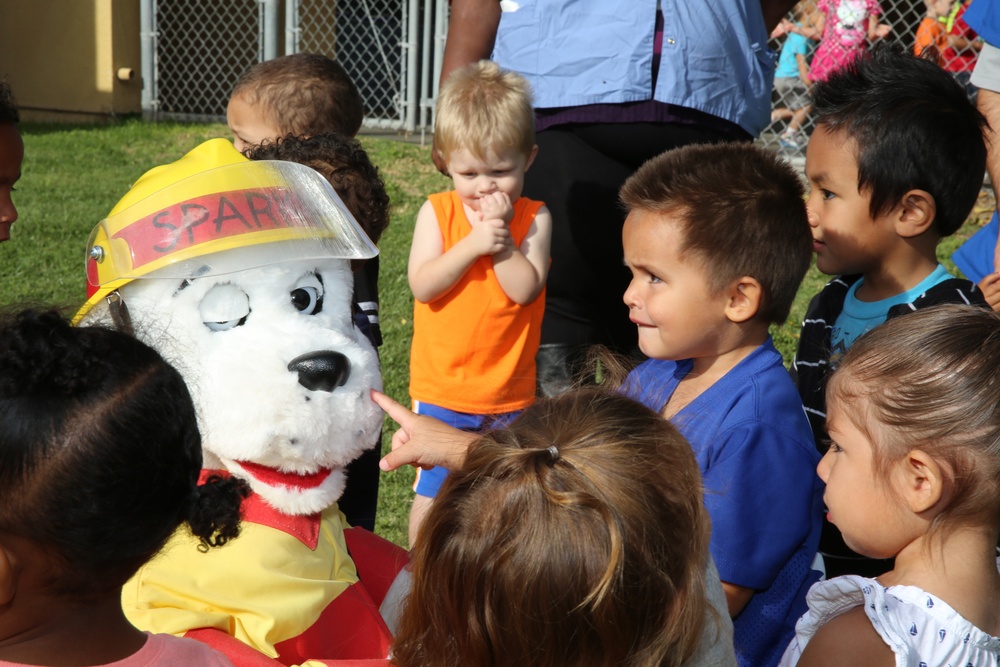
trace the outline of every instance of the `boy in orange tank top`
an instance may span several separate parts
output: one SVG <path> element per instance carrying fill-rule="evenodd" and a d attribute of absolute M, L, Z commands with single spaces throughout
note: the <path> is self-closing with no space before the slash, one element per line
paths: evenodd
<path fill-rule="evenodd" d="M 435 145 L 455 185 L 453 191 L 431 195 L 417 214 L 408 267 L 408 280 L 415 299 L 410 371 L 410 393 L 416 413 L 429 414 L 461 429 L 478 430 L 496 423 L 505 424 L 535 400 L 535 356 L 538 350 L 546 280 L 550 259 L 551 216 L 542 203 L 521 197 L 524 175 L 535 157 L 534 120 L 530 87 L 520 75 L 505 71 L 490 61 L 480 61 L 452 73 L 439 93 L 435 124 Z M 409 525 L 409 543 L 413 546 L 422 519 L 447 472 L 442 468 L 419 471 Z"/>

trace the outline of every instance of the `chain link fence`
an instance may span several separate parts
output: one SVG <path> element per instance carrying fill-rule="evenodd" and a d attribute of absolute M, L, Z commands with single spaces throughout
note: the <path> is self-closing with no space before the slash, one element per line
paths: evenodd
<path fill-rule="evenodd" d="M 285 53 L 319 52 L 339 60 L 358 85 L 365 105 L 365 127 L 410 131 L 429 130 L 446 28 L 448 0 L 167 0 L 141 0 L 148 19 L 144 24 L 144 80 L 151 83 L 144 93 L 144 111 L 153 118 L 214 121 L 223 120 L 230 90 L 241 73 L 257 62 Z M 760 141 L 793 157 L 801 157 L 813 127 L 808 108 L 808 91 L 814 56 L 821 44 L 844 43 L 843 49 L 864 48 L 871 36 L 901 43 L 910 50 L 916 46 L 919 27 L 923 46 L 929 33 L 940 63 L 966 85 L 981 43 L 960 18 L 967 0 L 802 0 L 774 34 L 770 45 L 781 54 L 772 100 L 772 121 Z"/>
<path fill-rule="evenodd" d="M 149 83 L 143 99 L 144 115 L 153 119 L 224 121 L 227 99 L 238 77 L 255 63 L 284 54 L 307 52 L 324 54 L 339 61 L 358 85 L 365 107 L 365 126 L 415 131 L 420 108 L 427 109 L 433 73 L 430 59 L 436 55 L 427 47 L 444 37 L 435 33 L 448 0 L 211 0 L 142 0 L 143 28 L 144 80 Z"/>
<path fill-rule="evenodd" d="M 155 59 L 156 67 L 154 88 L 156 92 L 152 110 L 154 116 L 178 120 L 204 121 L 224 119 L 228 97 L 234 83 L 243 71 L 262 57 L 259 36 L 263 32 L 258 0 L 168 1 L 155 2 L 154 27 L 156 41 Z"/>
<path fill-rule="evenodd" d="M 975 90 L 968 81 L 982 42 L 962 19 L 967 0 L 829 0 L 801 0 L 772 37 L 771 46 L 781 53 L 772 98 L 772 122 L 760 139 L 765 145 L 778 149 L 793 158 L 802 157 L 813 127 L 808 101 L 808 89 L 814 77 L 823 77 L 831 65 L 840 62 L 858 48 L 865 48 L 875 38 L 901 43 L 906 48 L 936 59 L 940 66 L 950 72 L 965 86 L 971 98 L 975 98 Z"/>
<path fill-rule="evenodd" d="M 401 0 L 353 0 L 349 2 L 331 2 L 327 0 L 298 0 L 296 20 L 297 30 L 296 52 L 322 53 L 337 59 L 345 68 L 357 85 L 364 101 L 368 125 L 393 126 L 392 120 L 401 120 L 405 109 L 402 97 L 406 63 L 401 46 L 404 42 L 404 23 L 407 8 Z"/>

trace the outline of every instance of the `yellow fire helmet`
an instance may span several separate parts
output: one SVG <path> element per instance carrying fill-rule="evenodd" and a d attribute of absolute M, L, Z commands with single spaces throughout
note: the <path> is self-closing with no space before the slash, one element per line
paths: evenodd
<path fill-rule="evenodd" d="M 369 259 L 379 252 L 329 183 L 313 169 L 290 161 L 249 161 L 225 139 L 213 139 L 201 144 L 178 161 L 148 170 L 89 235 L 86 265 L 89 298 L 76 315 L 76 321 L 126 283 L 142 278 L 190 278 L 229 273 L 290 260 L 328 258 Z"/>

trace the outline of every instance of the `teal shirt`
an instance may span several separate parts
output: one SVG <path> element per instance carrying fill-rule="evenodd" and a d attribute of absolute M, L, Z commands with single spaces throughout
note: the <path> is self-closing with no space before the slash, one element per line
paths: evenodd
<path fill-rule="evenodd" d="M 857 289 L 864 283 L 863 279 L 857 281 L 850 287 L 845 300 L 843 309 L 837 318 L 831 333 L 831 360 L 834 367 L 842 354 L 851 347 L 858 337 L 886 321 L 889 310 L 896 305 L 913 302 L 932 287 L 953 277 L 944 266 L 939 264 L 936 269 L 912 289 L 889 298 L 873 302 L 860 301 L 856 296 Z"/>

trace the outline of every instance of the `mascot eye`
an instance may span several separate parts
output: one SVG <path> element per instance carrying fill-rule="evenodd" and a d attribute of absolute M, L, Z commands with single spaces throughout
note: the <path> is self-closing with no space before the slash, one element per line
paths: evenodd
<path fill-rule="evenodd" d="M 204 325 L 210 330 L 215 332 L 228 330 L 244 324 L 250 312 L 248 295 L 240 288 L 231 284 L 221 284 L 214 286 L 207 292 L 199 305 L 199 312 Z"/>
<path fill-rule="evenodd" d="M 299 311 L 309 315 L 314 314 L 322 310 L 323 302 L 323 296 L 319 289 L 311 286 L 297 288 L 291 292 L 291 297 L 292 305 Z"/>
<path fill-rule="evenodd" d="M 297 286 L 291 291 L 290 295 L 291 303 L 295 309 L 305 314 L 310 315 L 315 314 L 321 311 L 323 307 L 323 285 L 320 279 L 315 274 L 311 274 L 302 278 Z"/>

